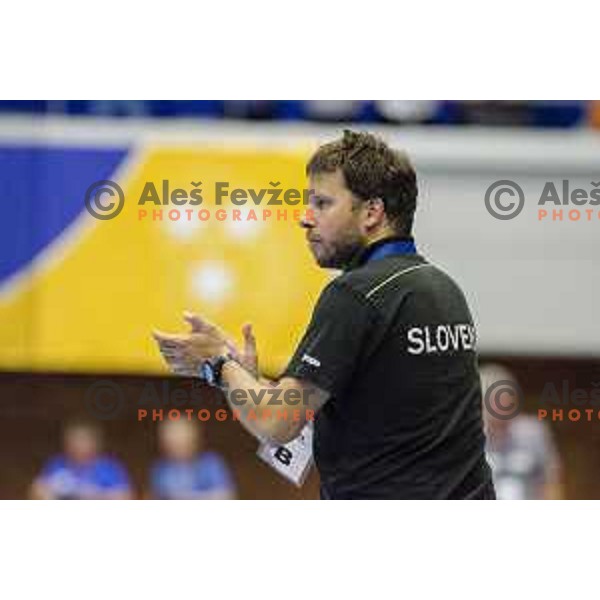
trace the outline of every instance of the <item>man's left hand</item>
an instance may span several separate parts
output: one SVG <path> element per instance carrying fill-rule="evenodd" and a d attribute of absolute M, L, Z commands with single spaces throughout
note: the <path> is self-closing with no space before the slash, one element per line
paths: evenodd
<path fill-rule="evenodd" d="M 182 375 L 194 376 L 198 374 L 199 369 L 204 361 L 219 355 L 226 354 L 228 350 L 227 340 L 223 333 L 215 326 L 205 328 L 201 331 L 193 331 L 188 334 L 171 334 L 154 330 L 153 335 L 166 362 L 175 373 Z"/>

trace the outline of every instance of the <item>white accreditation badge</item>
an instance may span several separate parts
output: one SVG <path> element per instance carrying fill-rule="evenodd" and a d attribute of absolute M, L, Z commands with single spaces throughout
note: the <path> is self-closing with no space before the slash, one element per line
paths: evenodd
<path fill-rule="evenodd" d="M 304 427 L 296 438 L 285 444 L 279 444 L 271 442 L 265 442 L 261 443 L 257 451 L 257 456 L 263 460 L 278 473 L 294 484 L 298 487 L 302 486 L 309 472 L 313 462 L 312 450 L 313 436 L 313 422 L 309 421 Z"/>

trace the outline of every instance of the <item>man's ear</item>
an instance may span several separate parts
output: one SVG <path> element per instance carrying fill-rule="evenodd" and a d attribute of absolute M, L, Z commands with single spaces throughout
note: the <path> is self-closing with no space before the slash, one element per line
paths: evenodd
<path fill-rule="evenodd" d="M 377 197 L 370 199 L 366 202 L 366 220 L 365 225 L 371 229 L 379 225 L 384 222 L 386 218 L 385 209 L 385 205 L 382 199 Z"/>

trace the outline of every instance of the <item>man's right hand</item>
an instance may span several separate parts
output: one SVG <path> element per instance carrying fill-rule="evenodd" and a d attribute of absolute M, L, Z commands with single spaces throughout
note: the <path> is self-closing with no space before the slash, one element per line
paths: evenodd
<path fill-rule="evenodd" d="M 243 345 L 241 351 L 236 345 L 229 335 L 223 334 L 229 351 L 238 362 L 257 379 L 259 378 L 257 348 L 256 341 L 251 324 L 247 323 L 242 327 Z M 205 333 L 220 329 L 217 326 L 193 313 L 187 312 L 183 314 L 185 319 L 192 328 L 192 333 Z"/>

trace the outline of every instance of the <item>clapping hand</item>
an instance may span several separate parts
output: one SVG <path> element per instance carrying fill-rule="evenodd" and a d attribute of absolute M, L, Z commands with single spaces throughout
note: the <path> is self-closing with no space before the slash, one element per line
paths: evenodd
<path fill-rule="evenodd" d="M 258 363 L 256 341 L 250 324 L 246 324 L 242 329 L 244 341 L 243 350 L 238 349 L 232 339 L 223 332 L 220 328 L 195 314 L 186 311 L 184 318 L 191 327 L 190 334 L 172 334 L 154 331 L 153 335 L 159 346 L 160 351 L 165 361 L 174 373 L 185 376 L 198 376 L 201 366 L 204 361 L 219 355 L 229 354 L 257 378 L 258 376 Z"/>

